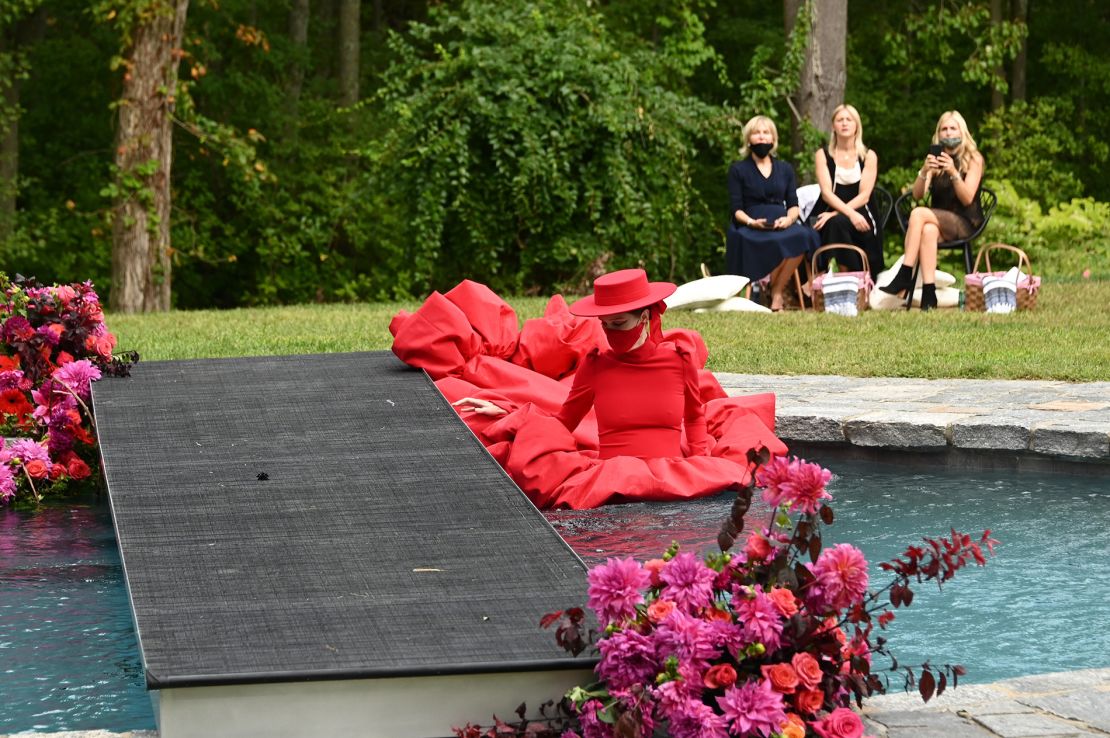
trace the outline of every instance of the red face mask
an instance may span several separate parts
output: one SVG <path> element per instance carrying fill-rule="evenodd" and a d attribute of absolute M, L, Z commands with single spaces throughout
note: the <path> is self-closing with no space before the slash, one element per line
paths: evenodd
<path fill-rule="evenodd" d="M 608 328 L 603 326 L 603 330 L 610 346 L 614 353 L 619 354 L 623 354 L 629 352 L 641 337 L 646 327 L 642 319 L 633 328 L 620 330 Z"/>

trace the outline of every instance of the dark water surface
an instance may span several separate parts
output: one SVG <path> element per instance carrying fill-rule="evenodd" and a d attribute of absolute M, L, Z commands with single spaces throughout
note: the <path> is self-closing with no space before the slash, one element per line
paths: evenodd
<path fill-rule="evenodd" d="M 846 541 L 861 547 L 871 563 L 871 582 L 877 588 L 891 581 L 877 567 L 925 536 L 946 535 L 950 526 L 977 537 L 987 527 L 1001 543 L 986 567 L 964 568 L 939 591 L 935 583 L 918 585 L 912 607 L 899 609 L 886 634 L 889 647 L 903 665 L 961 663 L 970 671 L 961 681 L 984 682 L 1034 673 L 1110 666 L 1110 495 L 1110 477 L 1035 474 L 901 471 L 898 467 L 837 461 L 830 489 L 837 521 L 825 530 L 825 545 Z M 715 537 L 732 501 L 727 496 L 681 503 L 630 504 L 589 511 L 553 511 L 546 517 L 589 565 L 610 556 L 658 557 L 673 539 L 689 550 L 716 551 Z M 748 529 L 767 523 L 767 508 L 757 503 L 749 514 Z M 876 667 L 890 664 L 880 658 Z"/>
<path fill-rule="evenodd" d="M 154 728 L 154 717 L 144 681 L 116 543 L 107 505 L 102 502 L 61 504 L 31 513 L 0 508 L 0 734 L 23 730 L 52 731 L 102 729 L 117 731 Z"/>

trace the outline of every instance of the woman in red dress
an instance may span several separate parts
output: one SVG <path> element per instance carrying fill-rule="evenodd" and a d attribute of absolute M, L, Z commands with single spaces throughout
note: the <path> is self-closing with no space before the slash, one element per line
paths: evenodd
<path fill-rule="evenodd" d="M 604 275 L 594 282 L 594 293 L 567 308 L 561 297 L 554 297 L 543 319 L 526 323 L 510 353 L 511 331 L 504 304 L 485 288 L 467 281 L 446 295 L 447 307 L 434 294 L 416 315 L 402 314 L 391 323 L 395 352 L 407 362 L 429 370 L 441 390 L 498 461 L 537 506 L 584 508 L 615 501 L 680 499 L 709 495 L 748 482 L 747 450 L 765 445 L 776 455 L 787 451 L 773 433 L 774 395 L 728 398 L 710 373 L 702 369 L 707 354 L 698 334 L 687 331 L 662 332 L 660 318 L 675 284 L 648 281 L 645 271 L 633 268 Z M 461 325 L 467 320 L 478 340 L 470 341 Z M 444 321 L 453 306 L 466 316 Z"/>

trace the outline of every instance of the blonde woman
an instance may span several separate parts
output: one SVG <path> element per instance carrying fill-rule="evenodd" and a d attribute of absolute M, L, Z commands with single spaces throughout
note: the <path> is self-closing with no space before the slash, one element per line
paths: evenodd
<path fill-rule="evenodd" d="M 946 111 L 939 118 L 929 151 L 913 185 L 913 197 L 920 200 L 927 192 L 931 193 L 931 207 L 915 207 L 909 217 L 905 241 L 905 250 L 902 267 L 889 284 L 879 287 L 885 292 L 897 295 L 914 288 L 911 282 L 914 267 L 919 264 L 922 277 L 921 310 L 936 308 L 935 276 L 938 242 L 966 237 L 982 224 L 983 216 L 979 202 L 979 192 L 984 170 L 984 160 L 975 143 L 961 114 L 956 111 Z"/>
<path fill-rule="evenodd" d="M 732 163 L 728 172 L 731 224 L 727 234 L 727 272 L 746 276 L 755 281 L 770 276 L 771 310 L 777 312 L 783 310 L 784 288 L 807 253 L 819 246 L 820 242 L 813 229 L 799 222 L 800 214 L 795 173 L 791 166 L 775 157 L 779 139 L 775 123 L 767 116 L 754 116 L 743 128 L 744 145 L 740 152 L 742 159 Z"/>
<path fill-rule="evenodd" d="M 883 270 L 882 236 L 868 205 L 877 179 L 878 161 L 876 153 L 864 145 L 861 117 L 852 105 L 842 104 L 833 111 L 829 147 L 820 149 L 815 153 L 815 169 L 822 196 L 809 216 L 813 227 L 820 234 L 822 245 L 854 245 L 866 252 L 872 278 Z M 842 265 L 852 271 L 863 271 L 857 251 L 832 252 Z"/>

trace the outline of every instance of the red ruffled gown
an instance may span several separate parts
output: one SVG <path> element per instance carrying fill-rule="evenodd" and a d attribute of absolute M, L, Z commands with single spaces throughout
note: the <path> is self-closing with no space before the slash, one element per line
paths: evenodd
<path fill-rule="evenodd" d="M 646 345 L 617 357 L 608 348 L 599 320 L 571 315 L 561 295 L 551 298 L 543 318 L 526 321 L 522 329 L 512 308 L 484 285 L 466 280 L 444 295 L 435 291 L 415 313 L 401 312 L 390 322 L 394 353 L 409 365 L 426 370 L 450 403 L 467 396 L 489 400 L 510 411 L 507 415 L 493 417 L 466 412 L 460 416 L 537 507 L 589 508 L 612 502 L 696 498 L 736 488 L 750 479 L 747 451 L 764 445 L 775 455 L 784 455 L 788 448 L 774 435 L 775 397 L 771 393 L 729 398 L 711 373 L 703 369 L 708 350 L 697 332 L 679 329 L 659 333 L 657 325 Z"/>

